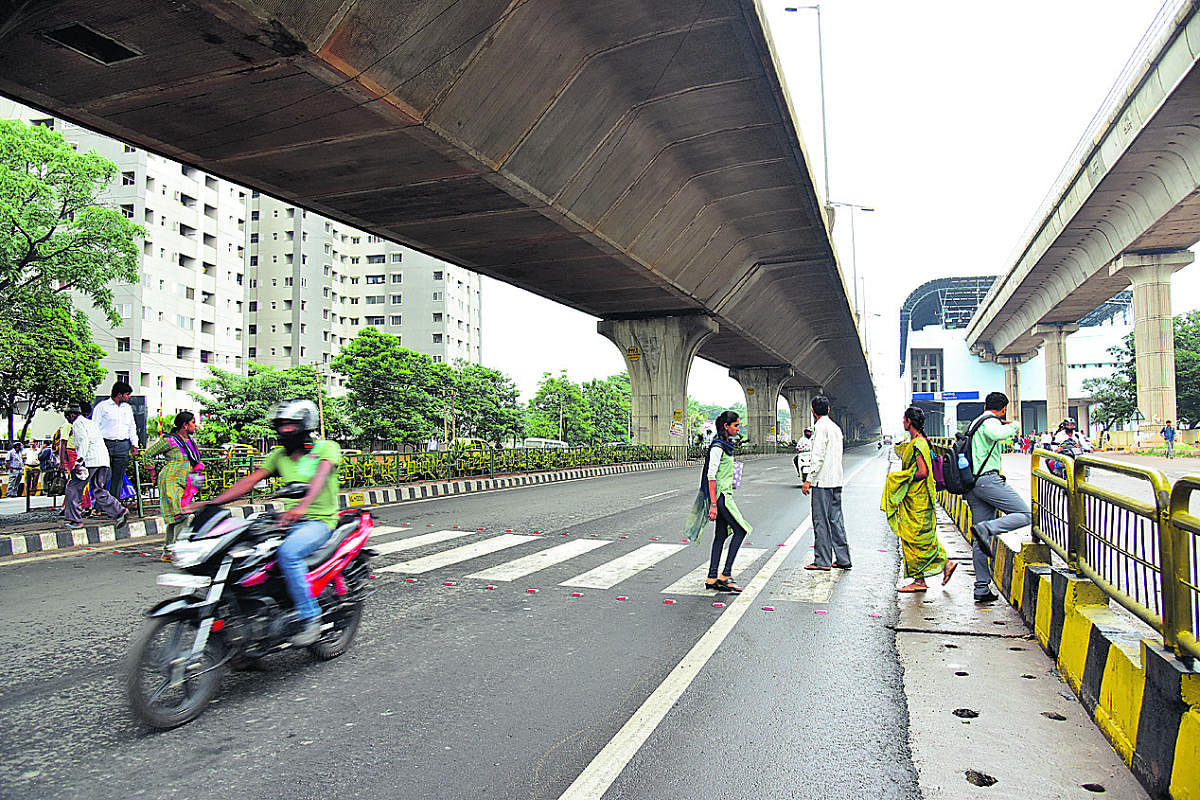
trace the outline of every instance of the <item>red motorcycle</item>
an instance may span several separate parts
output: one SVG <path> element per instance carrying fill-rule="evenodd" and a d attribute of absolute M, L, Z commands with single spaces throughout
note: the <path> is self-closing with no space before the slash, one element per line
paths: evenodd
<path fill-rule="evenodd" d="M 216 693 L 226 668 L 248 663 L 291 646 L 288 640 L 297 630 L 291 600 L 274 554 L 288 532 L 275 512 L 263 511 L 239 520 L 222 506 L 210 505 L 194 514 L 187 529 L 171 547 L 172 561 L 183 573 L 159 575 L 157 584 L 179 588 L 179 595 L 153 606 L 127 657 L 126 686 L 130 705 L 137 716 L 152 727 L 163 729 L 179 726 L 196 718 Z M 370 593 L 368 559 L 376 553 L 364 547 L 374 526 L 370 513 L 355 509 L 341 512 L 339 522 L 328 541 L 306 558 L 310 585 L 321 611 L 322 636 L 307 649 L 322 661 L 335 658 L 347 650 L 361 622 L 363 602 Z M 307 492 L 307 484 L 289 484 L 273 496 L 298 499 Z"/>

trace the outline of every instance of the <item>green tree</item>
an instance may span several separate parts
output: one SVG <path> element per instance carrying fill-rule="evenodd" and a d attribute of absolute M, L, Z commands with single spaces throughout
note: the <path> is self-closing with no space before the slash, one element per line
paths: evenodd
<path fill-rule="evenodd" d="M 333 361 L 333 369 L 346 378 L 351 421 L 368 437 L 373 439 L 396 440 L 411 444 L 435 436 L 442 438 L 444 414 L 449 405 L 449 395 L 454 386 L 454 376 L 448 365 L 433 362 L 429 356 L 402 347 L 398 337 L 367 326 Z"/>
<path fill-rule="evenodd" d="M 604 379 L 595 379 L 583 383 L 580 389 L 589 407 L 594 429 L 594 438 L 600 443 L 629 441 L 631 409 L 631 388 L 628 373 L 623 372 Z"/>
<path fill-rule="evenodd" d="M 1174 329 L 1177 405 L 1178 423 L 1184 423 L 1193 427 L 1200 423 L 1200 310 L 1194 310 L 1174 318 Z"/>
<path fill-rule="evenodd" d="M 198 437 L 204 446 L 218 446 L 229 442 L 254 443 L 262 439 L 273 439 L 275 435 L 270 425 L 270 413 L 277 404 L 287 399 L 308 399 L 317 403 L 321 384 L 315 368 L 308 366 L 280 369 L 250 362 L 245 376 L 210 366 L 211 377 L 198 381 L 201 391 L 190 393 L 201 405 L 202 422 Z"/>
<path fill-rule="evenodd" d="M 523 429 L 524 423 L 515 382 L 499 371 L 459 359 L 453 366 L 453 410 L 457 437 L 477 437 L 497 445 L 506 439 L 518 436 Z"/>
<path fill-rule="evenodd" d="M 86 296 L 116 324 L 121 320 L 113 303 L 110 285 L 115 280 L 136 283 L 141 248 L 136 240 L 146 233 L 119 210 L 99 204 L 97 198 L 118 175 L 117 165 L 94 153 L 76 153 L 61 135 L 45 127 L 11 120 L 0 121 L 0 307 L 11 309 L 28 300 L 72 291 Z"/>
<path fill-rule="evenodd" d="M 579 386 L 571 381 L 564 370 L 557 378 L 547 371 L 539 383 L 537 395 L 530 401 L 526 425 L 526 436 L 563 440 L 573 446 L 588 444 L 595 442 L 595 428 L 590 407 Z"/>
<path fill-rule="evenodd" d="M 19 405 L 24 412 L 25 423 L 18 436 L 24 440 L 31 420 L 43 409 L 63 407 L 73 401 L 91 398 L 106 373 L 99 363 L 105 352 L 92 341 L 87 319 L 82 312 L 72 311 L 68 296 L 42 295 L 38 300 L 30 300 L 0 316 L 0 411 L 8 417 L 8 437 L 14 439 L 14 416 Z"/>

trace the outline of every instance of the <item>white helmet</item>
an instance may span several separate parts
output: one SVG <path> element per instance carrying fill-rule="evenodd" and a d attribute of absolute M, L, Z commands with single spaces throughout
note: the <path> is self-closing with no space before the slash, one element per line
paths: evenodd
<path fill-rule="evenodd" d="M 295 422 L 306 432 L 313 431 L 318 428 L 318 411 L 314 403 L 308 400 L 299 399 L 280 402 L 273 410 L 271 416 L 271 425 L 276 428 L 280 422 Z"/>

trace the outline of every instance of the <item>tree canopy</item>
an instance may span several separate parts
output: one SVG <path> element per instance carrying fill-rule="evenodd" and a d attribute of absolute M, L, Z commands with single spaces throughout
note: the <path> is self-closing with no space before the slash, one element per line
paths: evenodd
<path fill-rule="evenodd" d="M 62 136 L 46 127 L 5 119 L 0 122 L 0 307 L 13 308 L 32 299 L 73 291 L 86 296 L 116 324 L 121 320 L 114 305 L 110 284 L 114 281 L 137 282 L 140 250 L 137 239 L 146 233 L 120 210 L 100 204 L 97 198 L 118 175 L 117 165 L 94 153 L 77 153 Z"/>
<path fill-rule="evenodd" d="M 557 378 L 548 372 L 544 373 L 535 396 L 530 402 L 526 422 L 526 435 L 532 437 L 560 439 L 573 446 L 595 443 L 596 432 L 592 408 L 586 400 L 580 387 L 568 378 L 563 370 Z"/>
<path fill-rule="evenodd" d="M 231 442 L 250 443 L 276 436 L 270 425 L 270 413 L 277 403 L 291 399 L 325 400 L 319 393 L 321 384 L 315 368 L 308 366 L 280 369 L 251 362 L 248 366 L 246 376 L 210 366 L 211 377 L 198 381 L 201 391 L 190 393 L 201 405 L 202 420 L 198 436 L 201 443 L 210 446 Z M 330 428 L 342 423 L 330 419 L 337 414 L 337 404 L 325 401 L 326 436 L 330 435 Z"/>

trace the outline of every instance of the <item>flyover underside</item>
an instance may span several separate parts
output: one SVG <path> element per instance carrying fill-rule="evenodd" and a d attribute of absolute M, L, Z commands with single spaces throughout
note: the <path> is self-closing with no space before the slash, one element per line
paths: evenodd
<path fill-rule="evenodd" d="M 1161 253 L 1185 250 L 1200 240 L 1200 96 L 1200 77 L 1193 34 L 1200 35 L 1200 23 L 1194 13 L 1179 29 L 1187 32 L 1171 43 L 1125 108 L 1112 123 L 1040 229 L 1013 270 L 995 286 L 968 331 L 968 342 L 981 351 L 989 348 L 997 354 L 1021 354 L 1036 349 L 1041 339 L 1031 332 L 1036 324 L 1075 323 L 1131 284 L 1126 274 L 1109 275 L 1109 265 L 1124 253 Z"/>
<path fill-rule="evenodd" d="M 753 0 L 697 0 L 675 3 L 622 0 L 594 5 L 555 0 L 384 1 L 204 0 L 189 4 L 136 0 L 99 4 L 78 1 L 29 6 L 0 22 L 0 91 L 72 120 L 600 317 L 647 316 L 685 312 L 709 313 L 721 326 L 699 355 L 726 366 L 791 363 L 803 385 L 824 385 L 868 425 L 877 419 L 874 392 L 808 167 Z M 57 30 L 78 24 L 111 37 L 136 55 L 103 65 L 51 40 Z"/>

